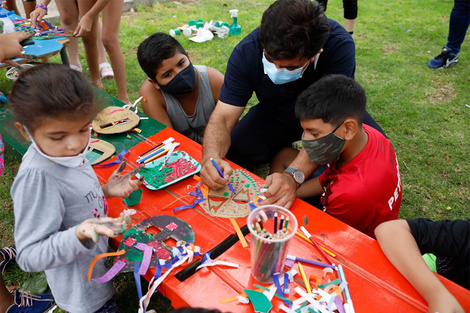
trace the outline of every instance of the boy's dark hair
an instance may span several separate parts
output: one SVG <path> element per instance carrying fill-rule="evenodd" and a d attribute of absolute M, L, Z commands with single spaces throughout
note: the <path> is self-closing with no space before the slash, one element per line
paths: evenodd
<path fill-rule="evenodd" d="M 73 120 L 79 117 L 87 116 L 90 120 L 99 112 L 100 108 L 94 101 L 94 93 L 91 85 L 83 74 L 71 69 L 69 66 L 58 64 L 41 64 L 22 72 L 13 87 L 12 91 L 10 104 L 17 121 L 25 125 L 30 132 L 34 132 L 37 127 L 41 125 L 45 118 L 65 118 Z"/>
<path fill-rule="evenodd" d="M 139 45 L 137 53 L 138 62 L 143 70 L 149 78 L 156 82 L 156 72 L 164 60 L 174 56 L 175 54 L 179 52 L 186 55 L 186 51 L 176 39 L 165 33 L 157 32 L 146 39 Z"/>
<path fill-rule="evenodd" d="M 311 85 L 303 92 L 298 96 L 295 108 L 295 113 L 297 118 L 301 120 L 314 119 L 321 119 L 325 122 L 335 126 L 338 125 L 347 118 L 354 118 L 361 126 L 365 116 L 367 99 L 365 91 L 359 83 L 354 80 L 343 75 L 327 75 Z"/>
<path fill-rule="evenodd" d="M 260 30 L 260 40 L 263 47 L 268 56 L 273 60 L 284 59 L 292 59 L 299 56 L 307 58 L 311 58 L 318 53 L 328 38 L 330 27 L 322 7 L 318 2 L 309 0 L 277 0 L 263 13 Z"/>

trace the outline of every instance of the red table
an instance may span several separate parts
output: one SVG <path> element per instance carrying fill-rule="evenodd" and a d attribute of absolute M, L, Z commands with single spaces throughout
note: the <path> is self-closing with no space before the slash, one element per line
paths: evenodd
<path fill-rule="evenodd" d="M 303 216 L 307 216 L 309 223 L 307 229 L 321 245 L 336 254 L 335 263 L 343 265 L 351 296 L 356 312 L 426 312 L 427 306 L 424 300 L 386 258 L 375 240 L 354 229 L 297 198 L 291 210 L 302 226 Z M 240 264 L 238 269 L 217 266 L 203 268 L 183 282 L 174 277 L 181 269 L 175 269 L 159 288 L 163 295 L 170 299 L 175 308 L 186 306 L 196 307 L 217 308 L 224 312 L 253 312 L 252 306 L 241 304 L 236 301 L 222 304 L 221 300 L 242 293 L 244 289 L 258 289 L 252 285 L 257 283 L 250 275 L 250 248 L 244 248 L 238 241 L 217 259 Z M 183 210 L 173 213 L 172 209 L 178 206 L 189 204 L 192 200 L 180 200 L 163 210 L 162 209 L 176 199 L 188 193 L 187 185 L 194 185 L 198 182 L 191 177 L 161 190 L 151 191 L 144 187 L 141 203 L 133 207 L 138 212 L 133 217 L 133 224 L 144 218 L 160 214 L 174 215 L 190 224 L 195 232 L 196 243 L 204 253 L 211 249 L 236 231 L 228 219 L 209 216 L 198 206 L 194 209 Z M 124 159 L 133 167 L 137 166 L 137 157 L 154 145 L 170 137 L 181 143 L 179 149 L 185 151 L 200 162 L 202 154 L 200 145 L 171 129 L 166 128 L 130 150 Z M 310 244 L 295 235 L 289 249 L 289 254 L 308 259 L 325 261 L 317 250 Z M 466 310 L 470 310 L 470 291 L 463 288 L 439 276 L 441 280 Z M 127 207 L 122 199 L 109 199 L 110 216 L 117 216 Z M 116 167 L 109 168 L 97 168 L 96 172 L 101 183 L 105 183 Z M 321 277 L 321 268 L 303 265 L 307 276 L 313 274 Z M 272 312 L 279 312 L 278 305 L 282 302 L 274 297 Z M 119 243 L 119 238 L 111 240 L 111 245 L 116 249 Z M 246 225 L 246 218 L 236 220 L 240 226 Z M 152 268 L 145 277 L 149 279 L 155 274 Z M 296 284 L 303 286 L 302 280 L 296 277 Z M 292 292 L 289 298 L 294 299 L 299 296 Z M 264 181 L 253 174 L 254 180 Z M 233 163 L 233 168 L 240 168 Z M 296 286 L 290 286 L 292 291 Z"/>

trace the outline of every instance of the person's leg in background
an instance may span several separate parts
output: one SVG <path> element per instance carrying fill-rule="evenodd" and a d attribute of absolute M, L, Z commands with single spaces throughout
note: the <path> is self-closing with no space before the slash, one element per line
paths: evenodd
<path fill-rule="evenodd" d="M 31 12 L 35 10 L 36 2 L 36 0 L 23 0 L 23 6 L 25 13 L 25 17 L 28 18 L 29 18 Z"/>
<path fill-rule="evenodd" d="M 98 51 L 98 44 L 97 40 L 98 34 L 97 20 L 99 19 L 99 15 L 93 20 L 93 24 L 91 30 L 82 37 L 82 41 L 84 45 L 86 58 L 89 70 L 90 79 L 92 84 L 99 89 L 103 88 L 99 70 Z M 79 16 L 82 17 L 91 9 L 96 2 L 96 0 L 79 0 L 78 3 L 78 8 Z"/>
<path fill-rule="evenodd" d="M 78 6 L 77 1 L 73 0 L 56 0 L 56 4 L 59 12 L 63 28 L 68 31 L 74 31 L 78 24 L 79 13 L 78 12 Z M 73 37 L 69 37 L 68 54 L 70 65 L 71 68 L 80 72 L 82 71 L 82 67 L 80 63 L 78 50 L 79 38 Z"/>
<path fill-rule="evenodd" d="M 106 51 L 103 44 L 102 39 L 102 24 L 101 19 L 98 19 L 98 52 L 99 64 L 100 74 L 102 79 L 112 78 L 114 77 L 114 73 L 111 66 L 108 61 Z"/>
<path fill-rule="evenodd" d="M 427 65 L 432 69 L 440 69 L 449 67 L 458 63 L 458 55 L 467 32 L 470 22 L 470 0 L 454 0 L 454 5 L 450 15 L 449 25 L 448 40 L 447 44 L 445 45 L 440 54 L 433 59 L 429 61 Z"/>
<path fill-rule="evenodd" d="M 6 0 L 6 6 L 9 11 L 16 11 L 14 12 L 18 15 L 20 15 L 20 13 L 16 4 L 16 0 Z"/>
<path fill-rule="evenodd" d="M 123 4 L 124 0 L 114 0 L 103 9 L 102 14 L 103 19 L 102 40 L 104 46 L 109 56 L 114 73 L 114 77 L 116 82 L 118 94 L 118 99 L 127 104 L 130 103 L 127 91 L 127 83 L 124 57 L 120 46 L 119 37 L 119 30 Z"/>
<path fill-rule="evenodd" d="M 358 16 L 358 11 L 357 0 L 343 0 L 344 18 L 344 26 L 347 31 L 352 35 L 353 35 L 355 29 L 357 14 Z"/>

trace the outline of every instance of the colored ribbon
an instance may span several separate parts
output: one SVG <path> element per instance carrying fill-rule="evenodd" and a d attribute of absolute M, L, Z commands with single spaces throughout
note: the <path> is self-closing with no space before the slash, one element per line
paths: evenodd
<path fill-rule="evenodd" d="M 138 274 L 141 275 L 145 275 L 149 267 L 151 260 L 153 252 L 153 248 L 150 246 L 146 244 L 139 242 L 134 247 L 144 252 L 142 263 L 139 270 Z"/>
<path fill-rule="evenodd" d="M 125 250 L 119 250 L 121 251 L 106 253 L 100 254 L 94 257 L 90 264 L 89 268 L 88 281 L 90 281 L 91 280 L 92 272 L 94 266 L 97 261 L 102 258 L 112 256 L 119 256 L 124 254 L 125 252 Z"/>
<path fill-rule="evenodd" d="M 97 164 L 92 166 L 96 168 L 99 167 L 109 167 L 114 165 L 117 164 L 121 163 L 122 160 L 125 154 L 129 153 L 129 150 L 123 150 L 117 157 L 117 159 L 109 163 L 105 164 Z"/>
<path fill-rule="evenodd" d="M 114 276 L 115 276 L 124 268 L 125 264 L 125 262 L 118 260 L 104 275 L 98 278 L 95 278 L 91 280 L 98 282 L 103 283 L 110 281 Z"/>

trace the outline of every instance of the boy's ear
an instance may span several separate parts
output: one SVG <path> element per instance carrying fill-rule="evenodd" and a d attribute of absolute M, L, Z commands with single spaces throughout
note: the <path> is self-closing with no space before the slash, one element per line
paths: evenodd
<path fill-rule="evenodd" d="M 344 124 L 345 130 L 344 140 L 352 140 L 356 135 L 358 131 L 358 123 L 356 120 L 352 119 L 346 119 L 343 124 Z"/>
<path fill-rule="evenodd" d="M 157 89 L 160 90 L 160 86 L 153 80 L 149 78 L 146 79 Z"/>
<path fill-rule="evenodd" d="M 16 123 L 15 121 L 15 126 L 19 131 L 25 140 L 26 139 L 27 141 L 31 141 L 31 140 L 27 133 L 26 132 L 26 131 L 23 124 L 22 123 L 17 121 Z"/>

